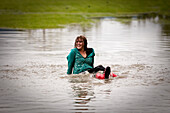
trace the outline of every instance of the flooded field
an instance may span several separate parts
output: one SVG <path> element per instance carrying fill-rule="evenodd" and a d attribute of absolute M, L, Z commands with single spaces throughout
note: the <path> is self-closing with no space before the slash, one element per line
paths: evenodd
<path fill-rule="evenodd" d="M 166 24 L 162 24 L 158 23 L 159 17 L 154 18 L 146 19 L 139 19 L 135 18 L 129 19 L 104 18 L 98 19 L 96 23 L 91 26 L 86 27 L 82 27 L 76 24 L 70 25 L 65 28 L 55 29 L 24 30 L 0 29 L 0 113 L 45 113 L 80 112 L 123 113 L 139 113 L 143 112 L 148 113 L 169 113 L 170 109 L 170 29 L 170 25 Z M 79 35 L 85 35 L 88 40 L 88 47 L 93 47 L 96 53 L 95 60 L 95 66 L 102 64 L 105 66 L 111 66 L 111 70 L 119 76 L 108 80 L 100 80 L 93 78 L 90 74 L 66 75 L 67 65 L 66 57 L 73 47 L 75 38 Z"/>

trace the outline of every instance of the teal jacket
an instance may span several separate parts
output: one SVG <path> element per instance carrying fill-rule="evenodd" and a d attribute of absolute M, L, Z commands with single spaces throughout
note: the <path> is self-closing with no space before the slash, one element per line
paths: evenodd
<path fill-rule="evenodd" d="M 85 59 L 82 55 L 81 55 L 77 48 L 73 48 L 75 49 L 72 49 L 68 56 L 67 55 L 68 65 L 67 74 L 72 74 L 72 70 L 73 70 L 73 74 L 78 74 L 85 71 L 90 69 L 93 68 L 94 60 L 94 58 L 95 54 L 93 49 L 92 48 L 88 48 L 87 52 L 86 50 L 87 56 Z"/>

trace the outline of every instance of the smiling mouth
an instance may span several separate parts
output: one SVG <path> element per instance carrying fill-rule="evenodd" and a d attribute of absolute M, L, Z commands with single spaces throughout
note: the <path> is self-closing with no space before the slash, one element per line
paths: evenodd
<path fill-rule="evenodd" d="M 81 47 L 81 45 L 77 45 L 77 47 Z"/>

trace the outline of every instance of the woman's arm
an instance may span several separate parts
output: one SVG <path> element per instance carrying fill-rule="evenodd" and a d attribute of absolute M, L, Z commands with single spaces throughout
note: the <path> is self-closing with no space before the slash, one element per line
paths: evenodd
<path fill-rule="evenodd" d="M 92 49 L 93 53 L 92 62 L 92 66 L 94 69 L 94 58 L 95 54 L 94 49 Z"/>
<path fill-rule="evenodd" d="M 67 55 L 68 65 L 67 74 L 72 74 L 72 70 L 74 66 L 75 58 L 75 53 L 73 49 L 72 49 L 68 56 Z"/>
<path fill-rule="evenodd" d="M 92 58 L 92 66 L 94 69 L 94 55 Z"/>

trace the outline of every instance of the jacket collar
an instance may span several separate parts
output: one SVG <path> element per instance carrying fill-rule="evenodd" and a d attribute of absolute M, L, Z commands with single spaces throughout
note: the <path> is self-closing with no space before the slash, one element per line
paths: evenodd
<path fill-rule="evenodd" d="M 94 51 L 91 47 L 92 51 L 86 58 L 90 57 L 95 56 Z M 80 53 L 77 48 L 75 48 L 77 52 L 78 53 L 84 58 Z"/>

